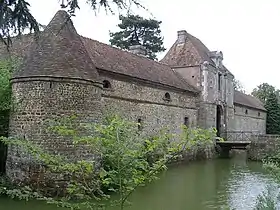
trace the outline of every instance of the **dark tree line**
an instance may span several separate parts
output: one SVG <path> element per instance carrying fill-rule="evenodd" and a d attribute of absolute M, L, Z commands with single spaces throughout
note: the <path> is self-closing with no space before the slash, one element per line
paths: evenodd
<path fill-rule="evenodd" d="M 267 83 L 263 83 L 253 90 L 252 95 L 256 97 L 263 102 L 265 107 L 267 111 L 267 117 L 266 130 L 267 134 L 280 134 L 280 90 L 275 88 L 274 86 L 270 85 Z"/>

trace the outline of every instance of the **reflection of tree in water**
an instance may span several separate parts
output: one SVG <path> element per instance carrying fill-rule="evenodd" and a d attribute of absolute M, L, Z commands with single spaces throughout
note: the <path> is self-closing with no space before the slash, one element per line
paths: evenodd
<path fill-rule="evenodd" d="M 258 195 L 259 195 L 265 190 L 267 186 L 271 184 L 276 184 L 263 169 L 261 163 L 257 162 L 251 162 L 246 160 L 246 158 L 234 158 L 230 160 L 230 174 L 227 181 L 226 188 L 228 199 L 229 206 L 233 209 L 240 209 L 245 210 L 254 209 L 257 199 Z"/>

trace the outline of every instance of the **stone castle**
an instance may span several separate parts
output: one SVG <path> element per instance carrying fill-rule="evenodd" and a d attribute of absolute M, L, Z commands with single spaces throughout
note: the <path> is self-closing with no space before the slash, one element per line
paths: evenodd
<path fill-rule="evenodd" d="M 229 132 L 256 132 L 264 134 L 266 130 L 266 111 L 260 101 L 249 95 L 234 90 L 233 83 L 234 76 L 223 64 L 223 54 L 219 51 L 210 51 L 200 40 L 183 30 L 178 32 L 177 39 L 160 62 L 154 61 L 145 57 L 145 50 L 139 46 L 132 46 L 130 51 L 125 51 L 79 35 L 65 11 L 58 11 L 37 40 L 33 41 L 33 35 L 25 35 L 20 38 L 14 38 L 10 54 L 23 58 L 23 62 L 19 70 L 15 72 L 11 80 L 13 97 L 19 105 L 10 115 L 9 136 L 18 136 L 38 142 L 48 148 L 58 151 L 62 151 L 74 156 L 89 155 L 84 152 L 71 151 L 70 143 L 61 141 L 53 136 L 49 136 L 43 124 L 48 119 L 76 114 L 88 120 L 97 120 L 109 112 L 118 113 L 133 121 L 141 124 L 140 131 L 151 134 L 163 127 L 169 127 L 173 132 L 178 132 L 182 124 L 192 127 L 198 126 L 204 128 L 216 127 L 219 135 Z M 9 176 L 16 177 L 25 170 L 26 161 L 23 161 L 23 155 L 18 153 L 16 148 L 8 148 L 7 171 Z M 1 55 L 5 56 L 6 52 L 4 46 L 0 50 Z"/>

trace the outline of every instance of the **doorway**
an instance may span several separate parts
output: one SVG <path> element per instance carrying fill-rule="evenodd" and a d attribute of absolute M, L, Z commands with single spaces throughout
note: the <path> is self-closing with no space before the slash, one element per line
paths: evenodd
<path fill-rule="evenodd" d="M 222 126 L 221 124 L 222 120 L 221 122 L 222 114 L 222 107 L 219 105 L 217 105 L 216 116 L 216 122 L 217 136 L 220 137 L 221 137 L 221 126 Z"/>

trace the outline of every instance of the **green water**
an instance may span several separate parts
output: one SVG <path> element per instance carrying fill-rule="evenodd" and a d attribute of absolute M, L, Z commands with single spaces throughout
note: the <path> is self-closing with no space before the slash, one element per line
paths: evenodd
<path fill-rule="evenodd" d="M 145 187 L 138 189 L 132 196 L 130 200 L 134 205 L 126 208 L 128 210 L 200 210 L 221 209 L 225 205 L 230 206 L 230 209 L 243 210 L 251 210 L 255 205 L 257 196 L 264 190 L 267 185 L 276 185 L 273 180 L 262 168 L 260 163 L 254 162 L 248 162 L 244 156 L 240 155 L 232 159 L 223 159 L 211 161 L 199 162 L 194 162 L 187 165 L 182 165 L 170 168 L 168 171 L 161 175 L 161 179 Z M 57 209 L 56 207 L 45 205 L 37 202 L 29 203 L 12 201 L 8 199 L 0 199 L 0 210 L 51 210 Z"/>

